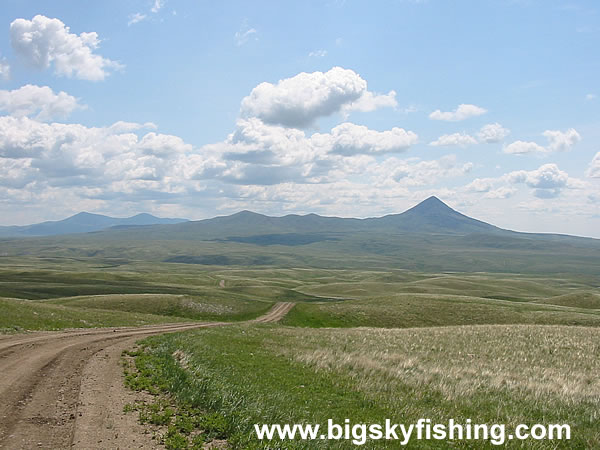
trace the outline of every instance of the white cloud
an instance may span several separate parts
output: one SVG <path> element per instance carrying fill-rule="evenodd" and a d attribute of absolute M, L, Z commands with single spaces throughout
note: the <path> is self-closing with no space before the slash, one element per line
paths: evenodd
<path fill-rule="evenodd" d="M 566 131 L 567 132 L 563 132 L 556 130 L 547 130 L 542 134 L 549 140 L 548 151 L 552 152 L 561 151 L 568 151 L 574 145 L 581 140 L 579 133 L 575 129 L 571 128 Z"/>
<path fill-rule="evenodd" d="M 266 123 L 302 128 L 309 126 L 319 117 L 327 116 L 339 111 L 343 106 L 359 99 L 367 89 L 367 82 L 352 70 L 335 67 L 326 72 L 301 73 L 293 77 L 281 80 L 276 84 L 264 82 L 255 87 L 249 95 L 243 99 L 241 111 L 243 117 L 257 117 Z"/>
<path fill-rule="evenodd" d="M 133 122 L 119 121 L 111 125 L 108 129 L 113 133 L 121 133 L 134 131 L 142 129 L 157 129 L 157 125 L 151 122 L 147 122 L 143 124 Z"/>
<path fill-rule="evenodd" d="M 157 13 L 163 8 L 165 1 L 166 0 L 154 0 L 154 3 L 151 9 L 152 14 L 153 13 Z"/>
<path fill-rule="evenodd" d="M 544 147 L 534 142 L 516 141 L 503 148 L 504 153 L 514 154 L 541 153 L 549 153 L 554 152 L 567 151 L 571 149 L 571 147 L 581 140 L 581 137 L 575 129 L 571 128 L 564 132 L 557 130 L 547 130 L 542 134 L 548 139 L 548 146 Z"/>
<path fill-rule="evenodd" d="M 597 95 L 596 94 L 588 93 L 585 98 L 587 101 L 591 101 L 596 99 L 597 97 Z"/>
<path fill-rule="evenodd" d="M 504 199 L 509 198 L 514 195 L 517 191 L 517 189 L 512 187 L 503 186 L 496 189 L 488 191 L 484 196 L 484 198 L 495 199 Z"/>
<path fill-rule="evenodd" d="M 586 176 L 593 178 L 600 178 L 600 152 L 598 152 L 594 157 L 591 162 L 586 172 Z"/>
<path fill-rule="evenodd" d="M 310 57 L 321 58 L 326 56 L 328 52 L 326 51 L 328 50 L 320 49 L 318 50 L 309 52 L 308 56 Z"/>
<path fill-rule="evenodd" d="M 256 36 L 258 32 L 255 28 L 251 28 L 248 24 L 248 21 L 245 19 L 242 23 L 240 29 L 236 32 L 234 36 L 236 45 L 238 46 L 242 46 L 248 42 L 250 38 L 254 36 L 255 40 L 259 39 Z"/>
<path fill-rule="evenodd" d="M 470 162 L 459 164 L 455 155 L 447 155 L 435 160 L 420 161 L 413 159 L 403 160 L 393 157 L 388 158 L 381 164 L 373 164 L 370 169 L 376 176 L 377 181 L 377 186 L 382 188 L 391 187 L 397 184 L 407 187 L 433 185 L 445 178 L 451 178 L 464 176 L 472 170 L 473 164 Z"/>
<path fill-rule="evenodd" d="M 129 15 L 128 26 L 138 23 L 146 19 L 148 15 L 142 14 L 140 12 Z"/>
<path fill-rule="evenodd" d="M 390 130 L 379 132 L 380 131 L 371 130 L 364 126 L 357 125 L 352 123 L 342 123 L 332 129 L 330 134 L 325 135 L 321 134 L 313 135 L 311 140 L 320 144 L 326 143 L 329 150 L 334 153 L 347 156 L 359 154 L 373 154 L 399 152 L 403 152 L 418 141 L 418 137 L 414 132 L 395 127 Z"/>
<path fill-rule="evenodd" d="M 454 111 L 450 112 L 443 112 L 439 109 L 433 112 L 428 117 L 433 120 L 452 121 L 461 121 L 473 117 L 479 116 L 485 114 L 487 110 L 478 106 L 470 104 L 460 104 Z"/>
<path fill-rule="evenodd" d="M 10 65 L 6 62 L 5 58 L 0 58 L 0 80 L 4 80 L 5 81 L 9 79 L 10 77 Z"/>
<path fill-rule="evenodd" d="M 60 19 L 53 19 L 37 14 L 32 20 L 16 19 L 10 25 L 11 44 L 19 57 L 27 63 L 39 69 L 46 69 L 52 64 L 57 75 L 95 81 L 103 80 L 108 76 L 111 69 L 118 69 L 122 67 L 119 63 L 110 60 L 93 52 L 98 48 L 100 41 L 96 32 L 84 32 L 79 35 L 73 34 Z"/>
<path fill-rule="evenodd" d="M 468 191 L 475 192 L 487 192 L 491 190 L 494 186 L 498 179 L 490 178 L 485 178 L 483 179 L 479 178 L 475 179 L 464 188 Z"/>
<path fill-rule="evenodd" d="M 534 142 L 527 142 L 518 140 L 504 147 L 503 152 L 509 154 L 516 154 L 518 155 L 532 153 L 544 153 L 547 151 L 545 148 Z"/>
<path fill-rule="evenodd" d="M 460 146 L 462 147 L 474 144 L 477 144 L 477 140 L 470 135 L 458 133 L 453 134 L 440 136 L 437 140 L 430 142 L 430 146 Z"/>
<path fill-rule="evenodd" d="M 163 157 L 172 156 L 176 154 L 190 153 L 193 149 L 191 145 L 184 142 L 180 137 L 172 135 L 158 134 L 153 132 L 149 132 L 140 140 L 138 146 L 142 153 L 152 155 Z"/>
<path fill-rule="evenodd" d="M 110 190 L 113 182 L 122 182 L 123 180 L 152 179 L 157 182 L 163 180 L 170 173 L 172 177 L 178 175 L 181 154 L 187 152 L 192 152 L 192 147 L 177 137 L 150 132 L 140 138 L 129 130 L 136 128 L 140 129 L 146 126 L 120 122 L 111 127 L 91 128 L 76 124 L 43 123 L 24 117 L 2 116 L 0 120 L 0 159 L 22 160 L 27 162 L 27 167 L 30 172 L 36 172 L 36 182 L 55 186 L 84 185 L 99 187 Z"/>
<path fill-rule="evenodd" d="M 518 192 L 516 185 L 523 185 L 532 189 L 532 194 L 541 199 L 555 198 L 562 194 L 565 189 L 572 190 L 589 189 L 589 184 L 579 179 L 570 177 L 566 172 L 559 169 L 557 165 L 552 163 L 542 165 L 537 169 L 528 171 L 524 170 L 513 171 L 496 178 L 477 178 L 462 188 L 461 190 L 466 193 L 471 193 L 484 194 L 482 198 L 497 199 L 503 199 L 510 198 Z"/>
<path fill-rule="evenodd" d="M 505 177 L 510 183 L 523 183 L 534 189 L 534 195 L 539 198 L 553 198 L 559 195 L 562 189 L 566 187 L 570 187 L 570 179 L 567 173 L 560 170 L 556 164 L 551 163 L 540 166 L 537 170 L 528 171 L 522 170 L 509 173 Z"/>
<path fill-rule="evenodd" d="M 76 98 L 62 91 L 56 94 L 47 86 L 25 85 L 18 89 L 10 91 L 4 90 L 0 90 L 0 111 L 4 111 L 14 116 L 29 116 L 44 121 L 69 116 L 72 111 L 83 107 Z"/>
<path fill-rule="evenodd" d="M 501 124 L 497 123 L 487 124 L 482 127 L 478 133 L 478 137 L 481 142 L 488 143 L 495 143 L 500 142 L 510 134 L 510 130 L 504 128 Z"/>
<path fill-rule="evenodd" d="M 342 109 L 342 113 L 347 116 L 351 111 L 370 112 L 380 108 L 387 107 L 396 108 L 398 104 L 396 98 L 396 92 L 392 90 L 386 94 L 377 94 L 366 90 L 357 100 L 343 106 Z"/>

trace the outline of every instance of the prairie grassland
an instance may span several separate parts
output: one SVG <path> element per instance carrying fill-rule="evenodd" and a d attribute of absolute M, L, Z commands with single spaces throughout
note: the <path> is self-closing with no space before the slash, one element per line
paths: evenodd
<path fill-rule="evenodd" d="M 537 301 L 540 303 L 583 308 L 600 310 L 600 293 L 582 291 L 584 292 L 578 292 L 556 296 Z"/>
<path fill-rule="evenodd" d="M 43 301 L 47 304 L 58 304 L 71 307 L 142 313 L 183 318 L 194 320 L 223 320 L 236 321 L 250 319 L 262 314 L 272 306 L 272 302 L 255 301 L 240 299 L 235 300 L 230 298 L 212 298 L 208 296 L 204 298 L 196 298 L 188 295 L 158 294 L 113 294 L 107 295 L 72 297 Z"/>
<path fill-rule="evenodd" d="M 0 267 L 0 297 L 40 300 L 70 307 L 151 314 L 199 320 L 242 320 L 255 318 L 279 300 L 299 303 L 286 320 L 288 325 L 349 327 L 356 326 L 409 327 L 422 326 L 496 323 L 525 323 L 597 325 L 600 311 L 593 307 L 599 294 L 596 278 L 588 276 L 564 275 L 559 276 L 468 273 L 424 273 L 401 270 L 344 270 L 330 269 L 225 267 L 94 258 L 81 261 L 65 258 L 28 258 L 19 261 L 8 257 Z M 24 323 L 11 324 L 24 327 Z"/>
<path fill-rule="evenodd" d="M 159 384 L 181 404 L 220 418 L 229 441 L 237 448 L 354 448 L 349 442 L 298 441 L 290 442 L 258 442 L 252 432 L 254 423 L 326 423 L 329 418 L 341 424 L 347 417 L 353 423 L 382 423 L 387 418 L 400 423 L 414 423 L 420 418 L 430 418 L 433 422 L 446 423 L 450 418 L 463 423 L 469 418 L 475 423 L 505 423 L 510 430 L 519 423 L 532 424 L 568 423 L 572 429 L 572 441 L 510 441 L 507 448 L 598 448 L 600 441 L 596 426 L 600 417 L 600 328 L 524 325 L 442 327 L 414 329 L 308 329 L 273 326 L 250 327 L 242 325 L 220 329 L 201 330 L 151 338 L 145 341 L 147 354 L 153 359 Z M 481 442 L 412 441 L 409 448 L 493 448 Z M 389 448 L 389 443 L 372 441 L 365 448 Z"/>
<path fill-rule="evenodd" d="M 397 294 L 381 297 L 368 297 L 340 302 L 299 304 L 284 318 L 283 323 L 287 325 L 315 327 L 375 327 L 398 328 L 484 324 L 559 324 L 593 326 L 600 326 L 600 311 L 588 309 L 557 306 L 553 305 L 441 294 Z"/>
<path fill-rule="evenodd" d="M 31 330 L 58 330 L 66 328 L 88 328 L 112 326 L 138 326 L 165 323 L 171 323 L 185 321 L 181 318 L 164 316 L 142 313 L 130 313 L 119 311 L 111 311 L 83 308 L 74 308 L 27 300 L 0 298 L 0 334 L 20 332 Z"/>

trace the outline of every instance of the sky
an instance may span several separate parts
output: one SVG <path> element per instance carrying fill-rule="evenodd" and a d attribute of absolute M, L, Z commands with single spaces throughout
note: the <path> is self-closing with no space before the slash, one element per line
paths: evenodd
<path fill-rule="evenodd" d="M 401 212 L 432 195 L 465 214 L 507 229 L 600 237 L 600 3 L 592 0 L 479 0 L 283 1 L 115 0 L 76 2 L 65 0 L 1 0 L 0 31 L 0 225 L 19 225 L 59 219 L 84 211 L 123 217 L 146 211 L 162 217 L 207 218 L 247 210 L 275 216 L 312 213 L 345 217 L 372 217 Z"/>

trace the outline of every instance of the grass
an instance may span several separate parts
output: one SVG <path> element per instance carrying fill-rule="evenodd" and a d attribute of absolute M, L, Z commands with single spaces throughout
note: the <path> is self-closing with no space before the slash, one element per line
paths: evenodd
<path fill-rule="evenodd" d="M 527 441 L 527 448 L 597 448 L 600 444 L 597 425 L 600 402 L 600 383 L 596 375 L 600 369 L 600 329 L 583 327 L 520 325 L 442 327 L 415 329 L 306 329 L 275 326 L 242 326 L 200 330 L 155 337 L 146 340 L 147 356 L 163 370 L 159 381 L 178 403 L 217 414 L 225 420 L 228 442 L 236 448 L 269 448 L 269 443 L 257 441 L 252 431 L 254 423 L 325 423 L 330 418 L 341 424 L 347 417 L 354 423 L 382 423 L 386 417 L 401 423 L 411 423 L 422 417 L 444 424 L 450 418 L 463 422 L 470 418 L 475 423 L 505 423 L 510 427 L 520 423 L 569 423 L 572 428 L 572 441 Z M 348 442 L 295 441 L 271 443 L 270 447 L 297 448 L 352 448 Z M 410 448 L 439 448 L 440 442 L 414 441 Z M 473 442 L 446 442 L 447 446 L 468 448 Z M 372 441 L 367 448 L 387 448 L 387 444 Z M 178 362 L 177 354 L 184 355 L 185 365 Z M 513 441 L 508 448 L 520 448 L 518 441 Z M 486 448 L 478 441 L 476 448 Z"/>
<path fill-rule="evenodd" d="M 554 276 L 469 273 L 430 273 L 401 270 L 349 270 L 292 268 L 207 267 L 189 264 L 152 263 L 147 261 L 109 260 L 98 258 L 88 261 L 54 258 L 31 258 L 18 261 L 9 258 L 10 265 L 0 265 L 0 297 L 36 300 L 51 304 L 90 311 L 137 313 L 204 321 L 240 321 L 255 318 L 277 301 L 291 301 L 299 304 L 284 321 L 290 325 L 318 327 L 325 326 L 342 327 L 365 326 L 400 327 L 497 323 L 528 323 L 594 325 L 598 323 L 598 312 L 595 307 L 599 293 L 593 277 L 569 275 Z M 24 323 L 16 322 L 7 326 L 30 327 Z"/>
<path fill-rule="evenodd" d="M 271 302 L 244 300 L 235 300 L 227 297 L 223 298 L 214 297 L 198 298 L 186 295 L 162 294 L 125 294 L 121 295 L 106 295 L 74 297 L 50 300 L 44 303 L 58 304 L 76 308 L 97 309 L 151 314 L 196 320 L 219 320 L 236 321 L 252 319 L 266 312 L 272 306 Z"/>
<path fill-rule="evenodd" d="M 33 255 L 49 259 L 70 259 L 88 262 L 95 261 L 107 266 L 132 261 L 170 262 L 174 268 L 189 265 L 202 269 L 226 266 L 343 269 L 400 269 L 431 272 L 448 271 L 461 272 L 480 271 L 517 274 L 528 273 L 546 274 L 553 273 L 585 274 L 597 280 L 600 269 L 599 240 L 569 237 L 504 234 L 468 234 L 463 236 L 400 231 L 394 227 L 384 229 L 323 231 L 296 234 L 282 233 L 277 230 L 259 230 L 250 223 L 233 227 L 216 226 L 206 233 L 189 224 L 145 228 L 141 233 L 139 229 L 125 229 L 102 233 L 88 233 L 78 235 L 20 239 L 1 239 L 2 258 L 8 261 L 29 258 Z"/>
<path fill-rule="evenodd" d="M 548 305 L 462 296 L 422 294 L 398 294 L 381 297 L 373 297 L 334 303 L 310 303 L 298 304 L 283 320 L 283 324 L 295 326 L 316 327 L 377 327 L 398 328 L 486 324 L 558 324 L 592 326 L 600 326 L 600 311 L 576 308 L 567 308 Z"/>
<path fill-rule="evenodd" d="M 582 308 L 600 310 L 600 293 L 592 292 L 574 292 L 576 293 L 565 294 L 537 301 L 540 303 Z"/>
<path fill-rule="evenodd" d="M 180 318 L 140 313 L 126 313 L 119 311 L 110 311 L 82 308 L 72 308 L 60 305 L 56 305 L 26 300 L 0 298 L 0 333 L 11 333 L 36 330 L 58 330 L 68 328 L 86 328 L 124 326 L 137 326 L 178 322 L 185 320 Z"/>

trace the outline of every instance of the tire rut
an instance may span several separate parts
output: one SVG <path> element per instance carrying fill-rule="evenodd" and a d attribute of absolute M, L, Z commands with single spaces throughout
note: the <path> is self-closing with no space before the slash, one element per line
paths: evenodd
<path fill-rule="evenodd" d="M 150 326 L 34 333 L 30 335 L 3 337 L 0 341 L 0 449 L 125 448 L 155 448 L 156 444 L 122 413 L 123 406 L 128 395 L 123 384 L 119 362 L 122 349 L 130 347 L 141 337 L 198 328 L 231 325 L 225 322 L 185 323 Z M 276 303 L 265 315 L 246 323 L 271 323 L 279 321 L 295 304 L 287 302 Z"/>

